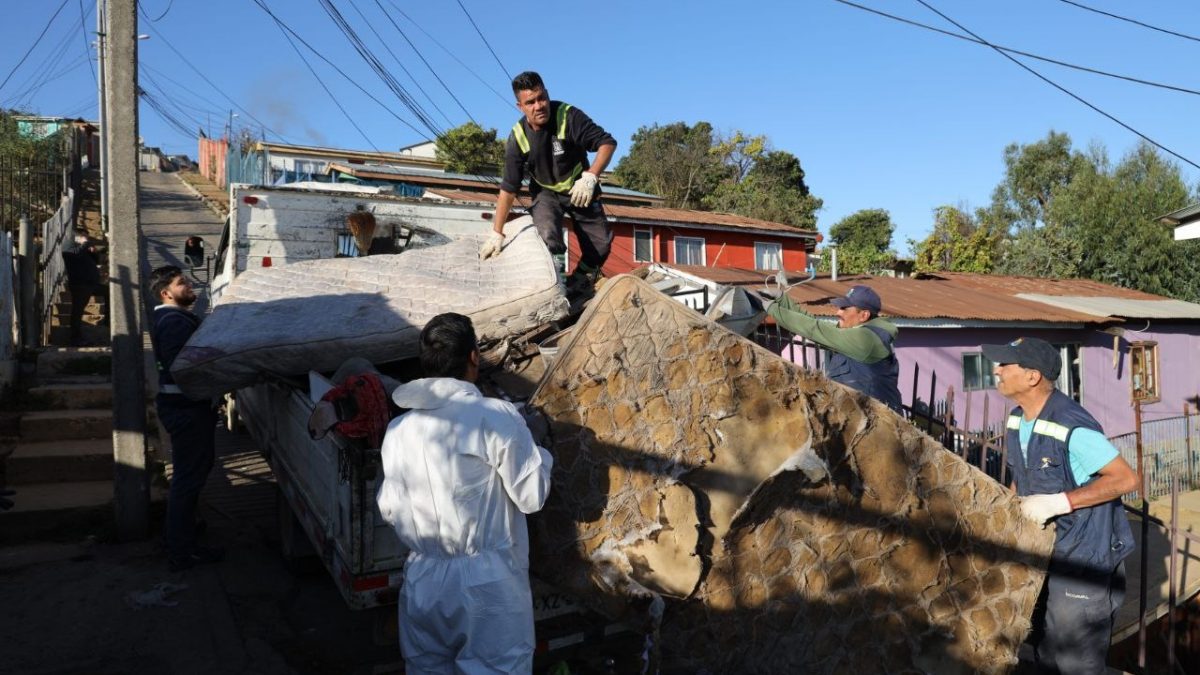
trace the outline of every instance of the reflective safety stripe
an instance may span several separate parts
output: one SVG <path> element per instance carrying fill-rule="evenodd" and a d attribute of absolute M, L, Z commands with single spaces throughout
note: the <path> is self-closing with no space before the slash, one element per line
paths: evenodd
<path fill-rule="evenodd" d="M 1035 433 L 1054 438 L 1061 442 L 1066 442 L 1070 434 L 1070 429 L 1062 425 L 1044 420 L 1039 420 L 1034 424 L 1033 432 Z"/>
<path fill-rule="evenodd" d="M 1007 429 L 1019 429 L 1020 425 L 1021 417 L 1017 415 L 1009 415 L 1007 422 Z"/>
<path fill-rule="evenodd" d="M 555 192 L 566 192 L 572 187 L 575 181 L 583 171 L 584 166 L 580 163 L 573 168 L 569 177 L 557 183 L 551 184 L 543 183 L 534 179 L 540 186 Z M 570 104 L 563 103 L 559 105 L 556 114 L 556 136 L 559 141 L 566 140 L 567 114 L 571 108 Z M 519 119 L 512 129 L 512 134 L 522 154 L 528 154 L 530 150 L 529 142 L 521 121 Z"/>

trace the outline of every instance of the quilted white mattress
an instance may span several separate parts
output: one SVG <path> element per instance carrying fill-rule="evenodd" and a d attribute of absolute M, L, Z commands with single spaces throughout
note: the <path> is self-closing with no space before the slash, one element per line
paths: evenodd
<path fill-rule="evenodd" d="M 254 269 L 238 276 L 174 361 L 171 371 L 183 391 L 194 399 L 218 395 L 259 381 L 264 374 L 297 375 L 313 370 L 333 371 L 349 356 L 361 356 L 377 364 L 417 356 L 420 330 L 431 317 L 444 312 L 457 312 L 471 317 L 480 340 L 502 339 L 565 316 L 568 306 L 549 253 L 526 216 L 507 223 L 505 247 L 499 256 L 481 262 L 477 255 L 485 234 L 463 238 L 440 246 L 391 255 L 304 261 L 276 268 Z"/>

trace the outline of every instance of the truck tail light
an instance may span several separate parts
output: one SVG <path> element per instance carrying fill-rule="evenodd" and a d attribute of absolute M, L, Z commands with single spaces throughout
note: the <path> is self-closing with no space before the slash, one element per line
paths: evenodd
<path fill-rule="evenodd" d="M 272 260 L 270 256 L 266 256 L 262 258 L 262 267 L 266 268 L 268 267 L 272 267 Z"/>
<path fill-rule="evenodd" d="M 242 200 L 244 204 L 251 205 L 255 205 L 259 202 L 259 198 L 255 196 L 244 196 Z"/>

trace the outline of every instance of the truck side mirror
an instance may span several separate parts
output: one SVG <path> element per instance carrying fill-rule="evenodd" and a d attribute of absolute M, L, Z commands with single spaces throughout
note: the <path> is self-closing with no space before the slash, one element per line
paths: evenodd
<path fill-rule="evenodd" d="M 205 257 L 204 240 L 198 236 L 191 236 L 186 240 L 184 248 L 184 256 L 185 260 L 190 267 L 203 267 L 205 264 Z"/>

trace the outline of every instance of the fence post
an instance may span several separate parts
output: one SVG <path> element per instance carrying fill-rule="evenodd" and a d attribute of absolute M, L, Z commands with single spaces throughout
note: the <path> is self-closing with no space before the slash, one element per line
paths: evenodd
<path fill-rule="evenodd" d="M 1175 582 L 1177 567 L 1176 559 L 1177 555 L 1178 515 L 1178 477 L 1173 474 L 1171 489 L 1171 508 L 1169 565 L 1168 590 L 1168 672 L 1174 673 L 1176 661 L 1175 654 L 1175 631 L 1176 586 Z"/>
<path fill-rule="evenodd" d="M 36 290 L 38 259 L 36 252 L 34 227 L 27 216 L 21 216 L 20 221 L 19 246 L 18 250 L 19 266 L 19 280 L 21 305 L 21 340 L 24 348 L 33 348 L 40 344 L 39 312 L 36 306 Z"/>
<path fill-rule="evenodd" d="M 1185 454 L 1187 477 L 1187 486 L 1190 490 L 1193 484 L 1192 454 L 1191 443 L 1191 438 L 1190 407 L 1186 401 L 1183 406 L 1184 418 L 1183 416 Z"/>

